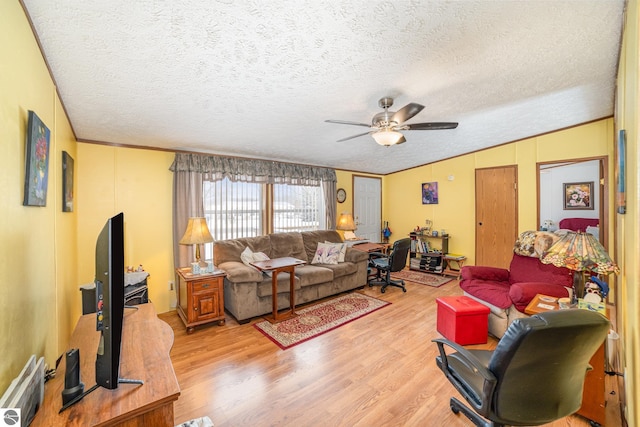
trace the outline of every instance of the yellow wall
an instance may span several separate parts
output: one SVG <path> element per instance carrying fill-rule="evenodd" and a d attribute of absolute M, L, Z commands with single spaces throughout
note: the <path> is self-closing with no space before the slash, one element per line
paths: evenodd
<path fill-rule="evenodd" d="M 94 258 L 96 238 L 108 218 L 120 212 L 124 212 L 125 230 L 125 265 L 142 266 L 150 275 L 148 279 L 149 297 L 159 313 L 169 311 L 175 299 L 173 292 L 169 292 L 168 281 L 174 281 L 172 238 L 172 173 L 169 169 L 175 154 L 167 152 L 78 143 L 78 172 L 78 277 L 82 284 L 93 282 L 95 262 Z"/>
<path fill-rule="evenodd" d="M 394 233 L 393 240 L 403 237 L 417 226 L 424 227 L 426 219 L 432 220 L 434 230 L 446 230 L 450 235 L 449 252 L 467 255 L 468 263 L 473 265 L 475 257 L 475 169 L 517 164 L 518 172 L 518 232 L 537 229 L 536 162 L 609 155 L 613 142 L 613 119 L 607 119 L 581 126 L 509 144 L 385 176 L 383 191 L 384 211 Z M 439 204 L 422 205 L 420 189 L 423 182 L 438 182 Z"/>
<path fill-rule="evenodd" d="M 0 302 L 0 347 L 2 354 L 0 369 L 0 390 L 4 391 L 32 354 L 45 357 L 48 364 L 53 367 L 56 358 L 64 351 L 69 335 L 69 326 L 77 321 L 77 313 L 70 309 L 69 303 L 77 297 L 76 262 L 76 228 L 77 212 L 61 213 L 61 159 L 63 150 L 76 157 L 76 143 L 43 59 L 22 8 L 18 1 L 5 1 L 0 3 L 0 165 L 0 185 L 3 201 L 0 205 Z M 48 189 L 46 207 L 27 207 L 22 205 L 25 167 L 25 146 L 28 110 L 33 110 L 47 126 L 51 133 L 49 155 Z"/>
<path fill-rule="evenodd" d="M 639 55 L 639 37 L 638 24 L 640 17 L 637 1 L 633 0 L 628 2 L 619 69 L 616 102 L 616 108 L 618 120 L 617 128 L 626 130 L 627 150 L 626 156 L 627 204 L 626 214 L 615 214 L 616 236 L 616 257 L 622 269 L 617 282 L 618 292 L 617 297 L 619 333 L 625 371 L 625 392 L 627 405 L 625 409 L 625 416 L 630 426 L 640 426 L 640 416 L 637 405 L 640 401 L 640 325 L 640 292 L 638 288 L 640 284 L 640 249 L 638 245 L 640 233 L 640 199 L 638 193 L 640 187 L 639 152 L 638 146 L 639 138 L 638 117 L 640 113 L 638 103 L 640 98 L 638 81 Z"/>

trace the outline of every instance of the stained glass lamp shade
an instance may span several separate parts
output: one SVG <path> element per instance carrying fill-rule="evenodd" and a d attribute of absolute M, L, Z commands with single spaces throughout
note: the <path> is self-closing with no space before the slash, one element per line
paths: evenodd
<path fill-rule="evenodd" d="M 541 259 L 541 262 L 545 264 L 552 264 L 557 267 L 564 267 L 577 272 L 583 272 L 587 271 L 599 274 L 606 275 L 613 273 L 618 275 L 619 271 L 618 266 L 614 263 L 604 248 L 594 236 L 588 233 L 578 232 L 568 232 L 553 245 L 548 250 Z M 577 297 L 582 297 L 582 293 L 584 289 L 584 278 L 581 273 L 579 277 L 580 289 L 576 289 Z"/>

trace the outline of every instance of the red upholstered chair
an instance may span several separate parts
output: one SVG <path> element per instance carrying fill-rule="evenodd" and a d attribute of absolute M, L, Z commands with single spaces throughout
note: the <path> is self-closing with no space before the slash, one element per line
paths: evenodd
<path fill-rule="evenodd" d="M 586 232 L 587 227 L 599 227 L 599 218 L 565 218 L 560 220 L 558 225 L 560 229 L 566 229 L 574 231 L 579 231 Z"/>
<path fill-rule="evenodd" d="M 572 286 L 572 274 L 570 270 L 556 267 L 550 264 L 542 264 L 537 257 L 522 256 L 514 253 L 509 269 L 484 266 L 464 266 L 461 271 L 461 277 L 460 286 L 466 295 L 488 306 L 491 311 L 489 315 L 489 333 L 499 338 L 503 336 L 508 327 L 515 318 L 528 317 L 523 311 L 537 293 L 558 297 L 565 297 L 570 295 L 569 290 Z"/>

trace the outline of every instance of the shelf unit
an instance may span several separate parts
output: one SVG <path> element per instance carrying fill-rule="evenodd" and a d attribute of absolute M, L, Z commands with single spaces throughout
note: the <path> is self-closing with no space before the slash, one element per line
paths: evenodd
<path fill-rule="evenodd" d="M 408 235 L 412 239 L 410 251 L 409 265 L 411 270 L 442 274 L 443 270 L 443 258 L 448 252 L 449 234 L 435 236 L 413 232 Z M 429 249 L 427 252 L 422 252 L 421 247 L 425 243 Z M 438 248 L 432 248 L 433 242 L 437 242 Z"/>

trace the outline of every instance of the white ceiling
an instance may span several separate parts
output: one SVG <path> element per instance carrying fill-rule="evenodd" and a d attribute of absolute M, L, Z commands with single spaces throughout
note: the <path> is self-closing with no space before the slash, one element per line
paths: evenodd
<path fill-rule="evenodd" d="M 284 161 L 384 174 L 613 115 L 613 100 L 624 0 L 433 1 L 217 0 L 82 0 L 22 0 L 32 21 L 71 122 L 78 139 Z M 457 130 L 405 131 L 406 143 L 390 147 L 381 147 L 368 135 L 340 143 L 335 140 L 368 131 L 363 127 L 324 123 L 326 118 L 369 123 L 373 115 L 382 111 L 377 104 L 382 96 L 395 97 L 394 111 L 413 101 L 426 108 L 408 122 L 459 121 Z"/>

